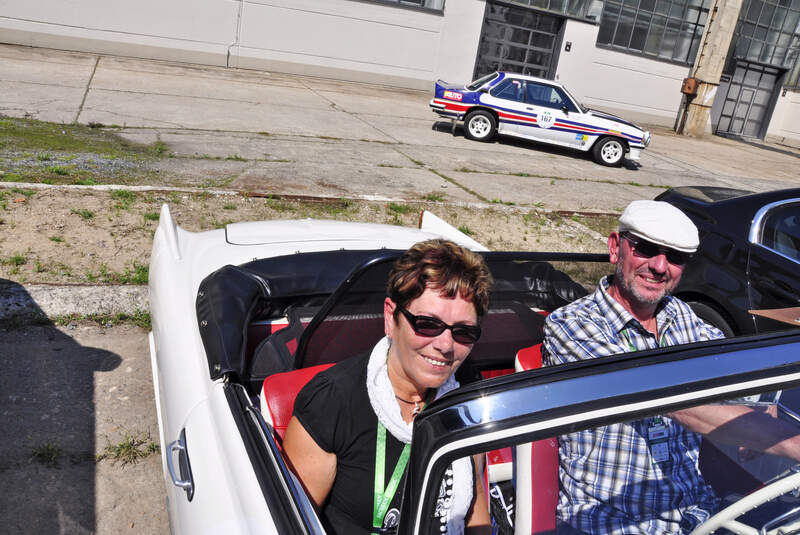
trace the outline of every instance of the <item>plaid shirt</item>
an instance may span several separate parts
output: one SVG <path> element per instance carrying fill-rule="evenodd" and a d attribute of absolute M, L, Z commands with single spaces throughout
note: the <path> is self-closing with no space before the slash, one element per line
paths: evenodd
<path fill-rule="evenodd" d="M 664 416 L 627 423 L 610 425 L 559 437 L 560 476 L 559 519 L 586 533 L 599 535 L 662 534 L 688 533 L 717 510 L 719 501 L 711 487 L 704 482 L 698 468 L 700 436 L 685 429 L 670 418 Z M 595 292 L 555 311 L 548 316 L 545 328 L 544 365 L 554 365 L 633 351 L 720 338 L 724 335 L 698 318 L 685 303 L 669 295 L 662 301 L 657 310 L 658 339 L 608 294 L 609 278 L 603 278 Z M 668 460 L 655 462 L 648 444 L 648 429 L 658 423 L 666 427 Z"/>

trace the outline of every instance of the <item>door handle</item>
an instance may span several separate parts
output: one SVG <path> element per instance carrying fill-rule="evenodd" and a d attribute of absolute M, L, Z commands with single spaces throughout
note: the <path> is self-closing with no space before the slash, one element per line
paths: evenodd
<path fill-rule="evenodd" d="M 194 484 L 189 462 L 188 451 L 186 447 L 185 428 L 181 432 L 179 438 L 168 445 L 166 458 L 168 471 L 174 485 L 183 489 L 186 493 L 189 501 L 193 500 Z M 173 459 L 176 451 L 178 454 L 178 469 L 177 471 Z"/>

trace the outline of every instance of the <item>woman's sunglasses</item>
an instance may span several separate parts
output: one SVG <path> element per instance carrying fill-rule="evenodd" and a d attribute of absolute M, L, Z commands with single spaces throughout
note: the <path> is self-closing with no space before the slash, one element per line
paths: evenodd
<path fill-rule="evenodd" d="M 418 316 L 411 313 L 402 306 L 397 305 L 398 308 L 405 317 L 416 334 L 425 337 L 435 337 L 441 334 L 447 329 L 451 330 L 453 340 L 462 344 L 473 344 L 478 341 L 481 335 L 481 328 L 476 325 L 457 324 L 453 325 L 449 325 L 436 318 L 425 316 Z"/>
<path fill-rule="evenodd" d="M 627 240 L 630 244 L 633 250 L 634 255 L 643 258 L 651 258 L 664 253 L 668 262 L 674 265 L 681 266 L 685 265 L 692 257 L 693 254 L 663 247 L 643 239 L 634 236 L 626 232 L 621 234 L 621 237 Z"/>

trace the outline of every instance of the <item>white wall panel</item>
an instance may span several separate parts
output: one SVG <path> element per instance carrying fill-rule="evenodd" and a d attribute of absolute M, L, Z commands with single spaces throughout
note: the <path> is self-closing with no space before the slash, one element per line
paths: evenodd
<path fill-rule="evenodd" d="M 485 5 L 484 0 L 447 0 L 444 14 L 381 3 L 346 0 L 31 0 L 0 0 L 0 42 L 84 51 L 282 71 L 429 89 L 434 80 L 441 77 L 466 81 L 471 77 Z"/>
<path fill-rule="evenodd" d="M 767 132 L 766 137 L 767 141 L 774 141 L 796 147 L 800 147 L 800 92 L 787 91 L 785 95 L 778 97 L 776 104 Z"/>
<path fill-rule="evenodd" d="M 226 61 L 229 45 L 235 41 L 239 2 L 232 0 L 204 0 L 202 4 L 189 0 L 171 0 L 167 2 L 154 0 L 123 1 L 118 0 L 0 0 L 0 42 L 99 53 L 224 65 Z"/>
<path fill-rule="evenodd" d="M 599 26 L 568 20 L 563 41 L 572 43 L 571 52 L 560 51 L 557 78 L 569 88 L 571 92 L 587 106 L 618 113 L 631 120 L 671 127 L 674 123 L 681 101 L 680 87 L 683 79 L 688 75 L 689 67 L 650 59 L 642 56 L 617 52 L 595 46 Z"/>

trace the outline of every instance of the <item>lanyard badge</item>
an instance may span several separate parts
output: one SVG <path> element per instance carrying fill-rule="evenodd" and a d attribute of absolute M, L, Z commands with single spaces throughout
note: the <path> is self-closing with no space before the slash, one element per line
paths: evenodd
<path fill-rule="evenodd" d="M 403 449 L 387 485 L 384 488 L 386 453 L 386 429 L 379 420 L 377 430 L 375 465 L 374 500 L 373 517 L 373 532 L 382 533 L 384 518 L 393 499 L 406 468 L 410 454 L 410 444 L 406 444 Z"/>

